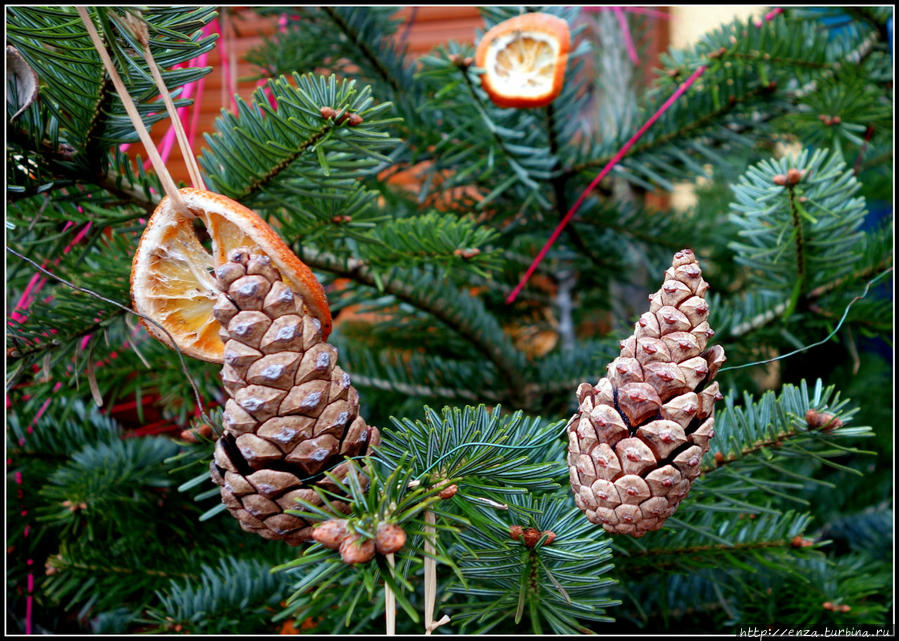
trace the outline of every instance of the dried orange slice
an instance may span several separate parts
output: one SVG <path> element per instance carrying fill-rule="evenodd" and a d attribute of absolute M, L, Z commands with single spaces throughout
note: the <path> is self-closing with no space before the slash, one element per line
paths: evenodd
<path fill-rule="evenodd" d="M 163 326 L 174 340 L 152 323 L 144 323 L 150 333 L 171 347 L 176 346 L 186 355 L 206 361 L 222 363 L 224 346 L 218 334 L 220 326 L 211 313 L 220 291 L 213 269 L 225 263 L 230 252 L 238 247 L 267 255 L 294 292 L 302 298 L 307 308 L 322 323 L 322 335 L 325 339 L 331 331 L 331 315 L 323 288 L 312 272 L 290 249 L 271 227 L 253 211 L 220 194 L 184 187 L 178 191 L 190 215 L 176 211 L 168 197 L 163 198 L 147 223 L 132 263 L 131 282 L 132 303 L 135 310 Z M 211 240 L 211 249 L 205 247 L 197 232 Z M 195 224 L 206 229 L 196 229 Z"/>
<path fill-rule="evenodd" d="M 561 92 L 570 45 L 570 32 L 566 21 L 553 15 L 541 13 L 527 13 L 498 23 L 484 35 L 477 47 L 474 63 L 486 71 L 482 76 L 482 86 L 494 103 L 501 107 L 528 108 L 544 106 L 553 101 Z"/>

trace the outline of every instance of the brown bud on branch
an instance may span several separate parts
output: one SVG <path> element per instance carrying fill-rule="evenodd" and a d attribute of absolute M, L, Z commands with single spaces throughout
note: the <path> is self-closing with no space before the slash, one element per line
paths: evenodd
<path fill-rule="evenodd" d="M 395 524 L 382 522 L 378 524 L 375 540 L 376 549 L 379 554 L 386 555 L 398 552 L 405 544 L 407 537 L 405 532 L 399 525 Z"/>
<path fill-rule="evenodd" d="M 438 495 L 442 500 L 446 500 L 453 497 L 458 491 L 458 485 L 452 484 L 440 491 Z"/>
<path fill-rule="evenodd" d="M 340 553 L 344 562 L 351 565 L 365 563 L 371 560 L 375 554 L 375 541 L 372 539 L 367 539 L 360 541 L 361 535 L 354 533 L 349 533 L 343 540 L 339 546 Z"/>
<path fill-rule="evenodd" d="M 340 548 L 342 542 L 349 535 L 346 527 L 347 519 L 331 519 L 318 524 L 313 530 L 312 535 L 314 540 L 326 547 L 333 550 Z"/>
<path fill-rule="evenodd" d="M 832 414 L 828 413 L 818 412 L 815 408 L 810 408 L 806 413 L 805 418 L 807 425 L 812 428 L 824 431 L 829 431 L 843 426 L 842 420 Z"/>

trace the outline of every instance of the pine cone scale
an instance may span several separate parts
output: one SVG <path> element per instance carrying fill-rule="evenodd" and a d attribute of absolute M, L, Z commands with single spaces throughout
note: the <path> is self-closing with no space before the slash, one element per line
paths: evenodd
<path fill-rule="evenodd" d="M 714 434 L 714 403 L 722 398 L 714 377 L 726 358 L 720 344 L 706 350 L 707 342 L 714 334 L 708 323 L 709 307 L 704 297 L 709 287 L 691 250 L 676 252 L 659 291 L 649 295 L 650 309 L 638 319 L 632 335 L 620 343 L 620 353 L 607 368 L 607 374 L 593 386 L 583 382 L 577 389 L 579 408 L 568 424 L 570 481 L 576 503 L 590 521 L 602 525 L 608 532 L 638 536 L 660 528 L 687 494 L 694 479 L 700 474 L 702 459 Z"/>

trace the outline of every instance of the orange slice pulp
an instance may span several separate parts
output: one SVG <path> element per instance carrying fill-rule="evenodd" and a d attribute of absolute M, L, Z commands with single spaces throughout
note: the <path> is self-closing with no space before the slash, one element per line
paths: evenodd
<path fill-rule="evenodd" d="M 150 334 L 172 347 L 176 347 L 186 355 L 206 361 L 222 363 L 224 346 L 218 334 L 220 326 L 211 313 L 220 291 L 213 270 L 226 262 L 231 251 L 240 248 L 267 255 L 291 289 L 302 298 L 307 308 L 322 323 L 322 335 L 325 339 L 331 331 L 331 316 L 323 288 L 312 272 L 290 249 L 271 227 L 253 211 L 219 194 L 185 187 L 178 191 L 189 213 L 177 212 L 168 197 L 163 198 L 149 220 L 141 238 L 132 263 L 131 282 L 132 303 L 134 310 L 160 324 L 172 338 L 153 323 L 143 322 Z M 195 228 L 195 220 L 200 223 L 211 241 L 211 252 L 204 246 Z"/>
<path fill-rule="evenodd" d="M 558 96 L 562 89 L 570 45 L 570 33 L 567 23 L 562 19 L 545 13 L 527 13 L 497 24 L 484 35 L 477 47 L 474 63 L 486 71 L 482 76 L 482 86 L 494 103 L 501 107 L 528 108 L 546 106 Z"/>

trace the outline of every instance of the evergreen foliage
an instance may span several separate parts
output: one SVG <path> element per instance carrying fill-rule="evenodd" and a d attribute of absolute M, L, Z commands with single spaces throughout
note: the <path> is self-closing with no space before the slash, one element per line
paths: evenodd
<path fill-rule="evenodd" d="M 393 7 L 272 7 L 257 11 L 286 17 L 286 27 L 249 55 L 263 83 L 253 96 L 221 114 L 197 155 L 208 187 L 257 210 L 325 284 L 336 328 L 330 339 L 361 396 L 361 416 L 381 430 L 381 443 L 365 460 L 368 483 L 352 473 L 335 485 L 350 499 L 349 528 L 368 539 L 382 522 L 401 526 L 409 538 L 395 557 L 352 566 L 317 542 L 296 549 L 243 531 L 225 511 L 208 471 L 225 397 L 216 365 L 187 359 L 150 337 L 128 308 L 131 261 L 147 219 L 164 193 L 158 177 L 119 149 L 139 140 L 74 7 L 8 7 L 7 40 L 39 77 L 39 97 L 21 112 L 16 82 L 7 80 L 7 627 L 11 632 L 253 634 L 285 631 L 383 634 L 386 586 L 397 598 L 397 633 L 422 634 L 427 569 L 436 564 L 436 618 L 451 617 L 436 633 L 735 633 L 742 628 L 887 626 L 892 612 L 892 298 L 892 54 L 886 28 L 890 7 L 795 8 L 762 22 L 739 20 L 704 35 L 695 46 L 666 52 L 650 86 L 610 97 L 603 88 L 636 72 L 619 43 L 604 42 L 613 13 L 547 6 L 571 25 L 573 42 L 562 94 L 545 109 L 504 109 L 490 102 L 470 61 L 476 42 L 446 42 L 414 60 Z M 725 398 L 700 478 L 664 528 L 638 539 L 608 535 L 576 509 L 569 486 L 564 425 L 576 407 L 575 388 L 602 376 L 678 248 L 693 248 L 710 285 L 711 324 L 729 359 L 718 376 Z M 211 70 L 186 64 L 214 47 L 216 37 L 201 35 L 218 10 L 186 7 L 89 8 L 146 125 L 166 126 L 166 112 L 125 17 L 139 15 L 149 26 L 150 47 L 177 107 L 184 87 Z M 547 238 L 588 184 L 633 134 L 701 64 L 707 71 L 653 125 L 580 208 L 513 305 L 506 298 Z M 295 514 L 332 519 L 338 495 L 318 488 L 325 505 L 297 502 Z M 537 7 L 482 7 L 483 33 L 496 23 Z M 695 186 L 696 204 L 680 211 L 661 198 L 685 182 Z M 810 408 L 839 420 L 824 427 L 808 424 Z M 635 36 L 646 35 L 647 18 L 627 17 Z M 512 535 L 518 527 L 538 532 L 535 541 Z M 391 179 L 401 172 L 415 177 L 412 186 Z"/>

